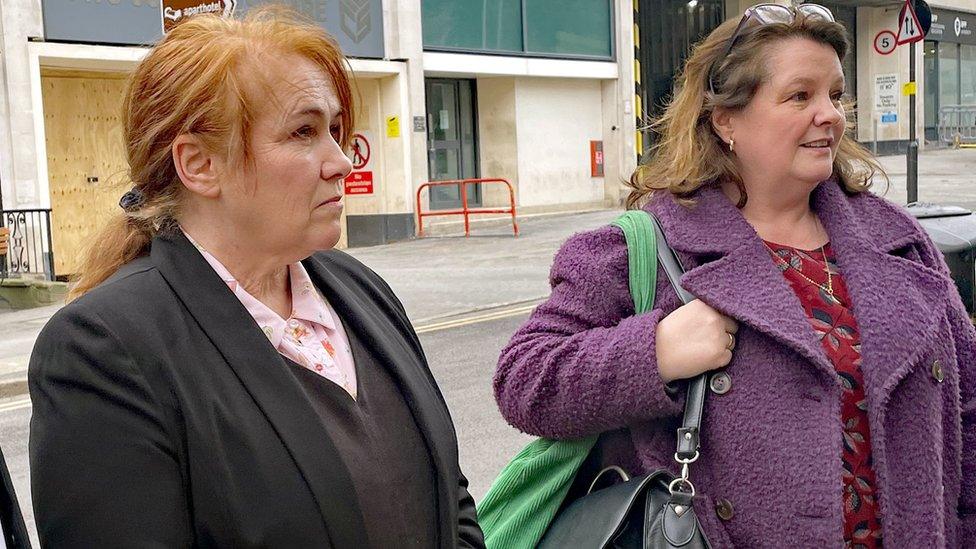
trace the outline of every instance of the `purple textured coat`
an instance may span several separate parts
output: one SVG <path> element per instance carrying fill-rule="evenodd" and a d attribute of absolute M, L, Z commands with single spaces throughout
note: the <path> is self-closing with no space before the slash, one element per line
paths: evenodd
<path fill-rule="evenodd" d="M 709 392 L 704 413 L 701 458 L 690 470 L 698 491 L 695 508 L 714 547 L 843 547 L 840 398 L 840 383 L 794 294 L 750 225 L 715 186 L 699 190 L 696 207 L 686 208 L 663 196 L 647 207 L 659 217 L 669 241 L 687 269 L 681 285 L 708 304 L 739 321 L 738 345 L 727 371 L 733 381 L 731 390 L 721 395 Z M 976 547 L 976 336 L 940 254 L 917 223 L 900 208 L 871 194 L 847 196 L 834 181 L 825 181 L 814 191 L 811 202 L 828 232 L 849 291 L 862 336 L 863 369 L 885 546 L 907 548 Z M 552 293 L 503 349 L 495 379 L 495 394 L 504 417 L 523 432 L 546 437 L 576 437 L 612 431 L 603 444 L 607 458 L 637 473 L 663 468 L 678 472 L 673 461 L 676 420 L 681 416 L 684 394 L 667 393 L 655 365 L 655 324 L 680 303 L 660 271 L 654 311 L 635 316 L 629 292 L 626 245 L 620 229 L 607 227 L 573 236 L 557 253 L 551 273 Z M 728 521 L 717 517 L 715 501 L 729 502 L 734 512 Z"/>

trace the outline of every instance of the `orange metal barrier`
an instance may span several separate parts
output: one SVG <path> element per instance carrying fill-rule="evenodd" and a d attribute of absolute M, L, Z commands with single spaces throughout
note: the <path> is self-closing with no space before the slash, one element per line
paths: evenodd
<path fill-rule="evenodd" d="M 469 236 L 470 232 L 469 216 L 473 214 L 490 214 L 511 213 L 514 235 L 518 236 L 519 232 L 516 217 L 513 186 L 506 180 L 497 178 L 482 178 L 480 179 L 468 179 L 426 182 L 418 188 L 416 198 L 416 209 L 418 221 L 418 236 L 423 236 L 423 218 L 428 217 L 448 215 L 464 215 L 465 237 Z M 469 209 L 467 201 L 467 184 L 498 183 L 507 186 L 510 199 L 510 208 L 506 209 L 490 208 Z M 421 193 L 426 188 L 434 186 L 444 186 L 447 185 L 459 186 L 462 203 L 462 209 L 428 211 L 424 212 L 421 208 Z"/>

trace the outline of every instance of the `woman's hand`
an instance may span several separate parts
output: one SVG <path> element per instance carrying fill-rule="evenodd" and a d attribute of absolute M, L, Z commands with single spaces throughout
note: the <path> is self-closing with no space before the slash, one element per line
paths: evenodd
<path fill-rule="evenodd" d="M 731 359 L 737 325 L 731 318 L 723 315 L 700 300 L 695 300 L 680 307 L 658 322 L 656 333 L 656 356 L 659 375 L 666 382 L 693 377 L 703 372 L 719 368 L 728 364 Z"/>

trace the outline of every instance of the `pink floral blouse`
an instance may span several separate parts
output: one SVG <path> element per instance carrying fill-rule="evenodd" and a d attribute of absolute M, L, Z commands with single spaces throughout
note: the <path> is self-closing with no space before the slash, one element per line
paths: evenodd
<path fill-rule="evenodd" d="M 244 306 L 278 352 L 282 355 L 342 387 L 355 400 L 357 396 L 357 384 L 354 361 L 346 333 L 337 314 L 314 286 L 304 266 L 299 262 L 289 265 L 289 278 L 292 291 L 292 311 L 289 318 L 285 319 L 247 292 L 220 262 L 209 252 L 184 233 Z"/>

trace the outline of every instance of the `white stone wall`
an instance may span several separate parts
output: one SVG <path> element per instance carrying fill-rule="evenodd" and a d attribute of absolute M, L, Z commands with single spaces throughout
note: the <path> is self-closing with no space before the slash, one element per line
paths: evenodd
<path fill-rule="evenodd" d="M 28 52 L 28 39 L 43 36 L 40 0 L 3 0 L 0 4 L 0 192 L 3 198 L 2 207 L 9 209 L 43 206 L 43 202 L 37 191 L 38 178 L 35 148 L 35 130 L 31 97 L 31 75 Z"/>
<path fill-rule="evenodd" d="M 600 81 L 564 79 L 521 78 L 516 81 L 515 107 L 519 184 L 519 205 L 529 207 L 546 205 L 602 203 L 604 199 L 604 177 L 591 177 L 589 140 L 601 140 L 603 136 L 603 106 Z"/>
<path fill-rule="evenodd" d="M 391 148 L 401 147 L 396 159 L 388 158 L 388 162 L 396 162 L 398 167 L 389 166 L 386 171 L 389 178 L 384 210 L 376 213 L 404 213 L 414 211 L 414 190 L 428 178 L 427 162 L 426 133 L 413 131 L 413 117 L 426 118 L 422 33 L 421 0 L 383 0 L 386 58 L 404 63 L 404 74 L 394 82 L 386 80 L 381 84 L 382 99 L 386 116 L 400 115 L 401 137 L 399 143 L 387 143 Z"/>
<path fill-rule="evenodd" d="M 635 85 L 635 65 L 633 58 L 635 36 L 634 29 L 633 5 L 631 1 L 617 0 L 615 7 L 615 13 L 617 21 L 615 32 L 615 46 L 617 54 L 618 78 L 601 80 L 602 98 L 602 137 L 604 144 L 604 183 L 605 203 L 609 206 L 622 206 L 629 191 L 624 185 L 636 168 L 638 153 L 636 146 Z"/>
<path fill-rule="evenodd" d="M 477 98 L 479 150 L 481 176 L 485 178 L 499 178 L 508 180 L 516 189 L 516 199 L 518 199 L 520 182 L 518 167 L 518 143 L 521 137 L 517 132 L 516 113 L 516 79 L 512 77 L 478 78 L 476 82 Z M 508 191 L 495 183 L 483 187 L 482 191 L 483 205 L 488 206 L 507 207 L 509 203 Z"/>

